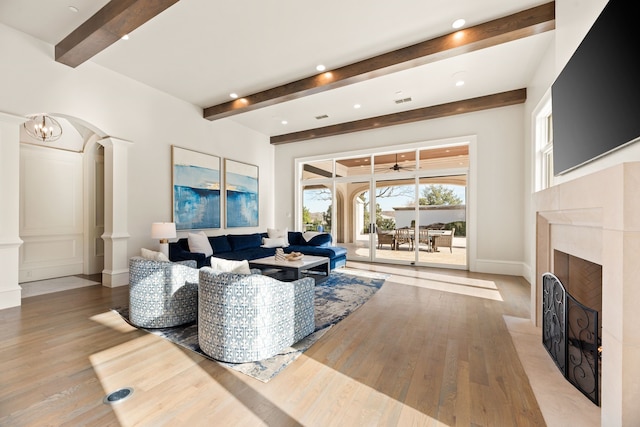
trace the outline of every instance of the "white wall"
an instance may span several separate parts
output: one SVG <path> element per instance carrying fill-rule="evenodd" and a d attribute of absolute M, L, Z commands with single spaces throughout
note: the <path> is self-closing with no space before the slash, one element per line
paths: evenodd
<path fill-rule="evenodd" d="M 133 142 L 128 149 L 128 184 L 127 213 L 129 238 L 127 248 L 127 256 L 138 254 L 141 247 L 157 247 L 157 243 L 150 238 L 150 224 L 155 221 L 170 221 L 172 216 L 171 183 L 171 144 L 258 165 L 260 192 L 260 226 L 254 229 L 206 230 L 210 234 L 221 234 L 230 231 L 240 233 L 265 229 L 273 224 L 273 164 L 274 150 L 266 137 L 228 119 L 213 122 L 203 119 L 201 109 L 103 68 L 89 61 L 74 69 L 54 61 L 52 46 L 0 24 L 0 112 L 21 116 L 36 112 L 45 112 L 78 118 L 98 129 L 106 136 L 112 136 Z M 2 209 L 12 209 L 1 201 Z"/>
<path fill-rule="evenodd" d="M 419 212 L 419 221 L 420 227 L 425 227 L 431 224 L 439 223 L 446 224 L 459 221 L 466 222 L 466 207 L 463 205 L 454 205 L 452 206 L 440 206 L 436 208 L 432 207 L 420 207 Z M 401 209 L 395 209 L 394 215 L 396 228 L 406 227 L 410 227 L 412 222 L 415 218 L 415 213 L 414 209 L 403 208 Z"/>
<path fill-rule="evenodd" d="M 471 270 L 511 274 L 522 274 L 523 262 L 523 235 L 524 202 L 522 169 L 524 152 L 524 106 L 518 105 L 473 113 L 333 137 L 276 146 L 275 167 L 275 181 L 278 191 L 275 196 L 275 217 L 278 221 L 277 226 L 294 227 L 294 160 L 301 157 L 436 140 L 472 135 L 477 135 L 477 183 L 469 182 L 470 188 L 476 188 L 476 194 L 469 193 L 467 201 L 469 208 L 475 202 L 475 218 L 471 218 L 468 227 L 470 266 Z M 477 231 L 475 236 L 471 235 L 473 227 Z"/>

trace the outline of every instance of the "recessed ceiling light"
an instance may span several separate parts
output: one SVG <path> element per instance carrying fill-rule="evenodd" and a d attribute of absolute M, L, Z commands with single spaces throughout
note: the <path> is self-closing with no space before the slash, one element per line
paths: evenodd
<path fill-rule="evenodd" d="M 453 22 L 452 26 L 454 29 L 458 29 L 464 26 L 466 22 L 464 19 L 458 19 Z"/>
<path fill-rule="evenodd" d="M 325 65 L 321 64 L 320 64 L 316 66 L 316 70 L 320 72 L 325 71 L 326 69 Z"/>
<path fill-rule="evenodd" d="M 79 12 L 79 9 L 77 7 L 73 6 L 70 6 L 68 7 L 70 11 L 75 13 Z"/>
<path fill-rule="evenodd" d="M 455 83 L 455 86 L 460 87 L 464 85 L 465 83 L 466 72 L 464 71 L 458 71 L 452 75 L 452 77 Z"/>
<path fill-rule="evenodd" d="M 283 120 L 282 119 L 281 124 L 284 125 L 288 124 L 288 121 L 287 120 Z"/>
<path fill-rule="evenodd" d="M 239 98 L 238 97 L 237 93 L 230 93 L 230 98 L 235 99 Z"/>
<path fill-rule="evenodd" d="M 122 36 L 121 39 L 124 40 L 129 40 L 129 38 L 128 34 L 126 34 Z"/>
<path fill-rule="evenodd" d="M 361 107 L 361 105 L 359 104 L 354 104 L 353 108 L 356 109 L 362 108 Z"/>

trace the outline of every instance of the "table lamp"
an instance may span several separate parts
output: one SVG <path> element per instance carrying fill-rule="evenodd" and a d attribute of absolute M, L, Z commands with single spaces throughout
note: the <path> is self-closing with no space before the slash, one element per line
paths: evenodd
<path fill-rule="evenodd" d="M 177 237 L 175 223 L 169 222 L 158 222 L 152 223 L 151 232 L 152 238 L 159 239 L 160 245 L 160 250 L 165 256 L 169 257 L 168 243 L 168 239 Z"/>

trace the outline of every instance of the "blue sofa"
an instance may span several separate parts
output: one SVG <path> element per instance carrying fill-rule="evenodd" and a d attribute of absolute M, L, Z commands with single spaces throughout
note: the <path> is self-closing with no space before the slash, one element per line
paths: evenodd
<path fill-rule="evenodd" d="M 232 260 L 251 260 L 275 255 L 275 248 L 262 247 L 263 238 L 268 237 L 268 233 L 254 233 L 250 234 L 211 236 L 207 237 L 212 247 L 214 257 Z M 331 270 L 346 266 L 346 248 L 332 245 L 331 235 L 326 233 L 319 234 L 307 241 L 301 232 L 293 232 L 288 232 L 289 246 L 284 248 L 284 253 L 299 252 L 307 255 L 328 257 L 330 261 Z M 190 252 L 187 238 L 182 238 L 175 242 L 169 243 L 169 257 L 171 261 L 196 260 L 198 268 L 211 265 L 210 258 L 201 253 Z"/>

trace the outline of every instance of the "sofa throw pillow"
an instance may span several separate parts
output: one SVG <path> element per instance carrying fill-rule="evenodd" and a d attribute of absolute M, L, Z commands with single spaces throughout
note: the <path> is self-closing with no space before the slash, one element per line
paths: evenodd
<path fill-rule="evenodd" d="M 283 247 L 285 246 L 285 242 L 284 238 L 269 238 L 265 237 L 264 239 L 263 237 L 263 242 L 262 247 L 267 248 L 272 248 Z"/>
<path fill-rule="evenodd" d="M 221 235 L 223 236 L 218 236 L 210 238 L 209 241 L 212 247 L 214 254 L 216 253 L 231 252 L 232 250 L 231 246 L 226 235 Z"/>
<path fill-rule="evenodd" d="M 302 235 L 305 241 L 308 242 L 317 235 L 322 234 L 321 232 L 309 231 L 305 231 Z"/>
<path fill-rule="evenodd" d="M 159 252 L 151 250 L 145 248 L 141 248 L 141 257 L 148 260 L 161 261 L 168 262 L 170 261 L 166 255 L 161 252 Z"/>
<path fill-rule="evenodd" d="M 284 246 L 289 246 L 288 235 L 288 228 L 280 229 L 271 228 L 267 228 L 267 232 L 268 236 L 270 239 L 277 238 L 282 238 L 284 242 Z"/>
<path fill-rule="evenodd" d="M 217 271 L 233 273 L 242 274 L 251 274 L 250 268 L 247 260 L 238 261 L 212 257 L 211 260 L 211 268 Z"/>
<path fill-rule="evenodd" d="M 206 234 L 202 231 L 197 233 L 189 233 L 187 237 L 188 237 L 188 243 L 190 252 L 199 253 L 204 253 L 206 257 L 213 255 L 213 250 Z"/>

